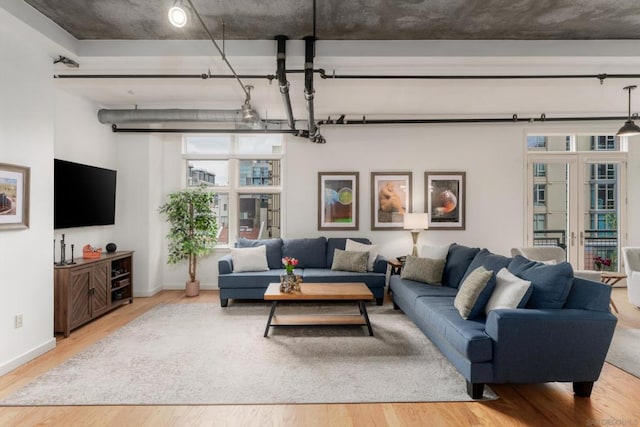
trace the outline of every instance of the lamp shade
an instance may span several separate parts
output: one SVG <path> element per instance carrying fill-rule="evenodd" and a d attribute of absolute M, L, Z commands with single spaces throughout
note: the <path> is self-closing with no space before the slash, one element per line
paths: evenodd
<path fill-rule="evenodd" d="M 624 124 L 616 134 L 616 136 L 629 136 L 636 135 L 640 134 L 640 128 L 639 126 L 635 124 L 633 120 L 627 120 Z"/>
<path fill-rule="evenodd" d="M 411 230 L 424 230 L 428 229 L 429 219 L 428 213 L 404 213 L 404 229 Z"/>

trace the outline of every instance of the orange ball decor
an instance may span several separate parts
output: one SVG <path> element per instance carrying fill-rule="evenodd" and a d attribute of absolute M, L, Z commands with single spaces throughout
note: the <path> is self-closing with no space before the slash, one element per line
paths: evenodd
<path fill-rule="evenodd" d="M 442 213 L 450 213 L 456 208 L 457 204 L 457 198 L 453 192 L 449 190 L 445 190 L 438 195 L 438 199 L 439 203 L 442 207 Z"/>

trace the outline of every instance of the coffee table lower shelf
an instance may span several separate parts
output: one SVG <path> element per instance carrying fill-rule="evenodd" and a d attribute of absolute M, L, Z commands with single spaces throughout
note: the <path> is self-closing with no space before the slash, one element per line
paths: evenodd
<path fill-rule="evenodd" d="M 302 285 L 303 289 L 299 295 L 282 295 L 277 290 L 278 284 L 271 284 L 265 295 L 265 299 L 272 299 L 272 304 L 264 334 L 266 338 L 271 327 L 278 326 L 332 325 L 354 325 L 367 326 L 370 337 L 374 335 L 366 308 L 366 300 L 371 299 L 372 295 L 366 286 L 359 287 L 360 283 L 355 285 L 356 294 L 341 292 L 337 295 L 336 290 L 345 290 L 330 284 L 328 288 L 334 290 L 327 293 L 327 285 L 322 284 Z M 312 300 L 325 301 L 333 297 L 343 302 L 350 301 L 357 303 L 359 314 L 332 314 L 310 315 L 275 315 L 276 309 L 280 301 L 307 301 Z M 357 293 L 363 291 L 363 296 Z M 353 287 L 354 283 L 348 286 Z"/>

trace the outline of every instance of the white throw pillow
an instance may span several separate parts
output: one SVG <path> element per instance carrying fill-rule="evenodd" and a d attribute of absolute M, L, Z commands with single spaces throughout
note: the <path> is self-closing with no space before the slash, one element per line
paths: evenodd
<path fill-rule="evenodd" d="M 492 294 L 485 307 L 485 313 L 488 314 L 491 310 L 499 308 L 517 308 L 531 286 L 531 281 L 527 281 L 520 278 L 509 272 L 506 268 L 502 268 L 496 275 L 496 284 Z"/>
<path fill-rule="evenodd" d="M 260 246 L 241 248 L 231 248 L 231 256 L 233 264 L 233 272 L 261 271 L 265 271 L 269 270 L 266 255 L 266 248 L 265 244 Z"/>
<path fill-rule="evenodd" d="M 363 244 L 349 239 L 346 240 L 345 251 L 368 252 L 367 271 L 373 271 L 375 262 L 379 251 L 379 245 L 373 245 Z"/>
<path fill-rule="evenodd" d="M 449 246 L 451 245 L 448 244 L 444 245 L 423 245 L 420 252 L 420 257 L 424 258 L 437 259 L 446 259 L 448 254 Z"/>

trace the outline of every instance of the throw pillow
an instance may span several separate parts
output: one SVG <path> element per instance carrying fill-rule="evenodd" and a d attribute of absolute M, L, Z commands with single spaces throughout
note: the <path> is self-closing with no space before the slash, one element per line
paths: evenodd
<path fill-rule="evenodd" d="M 237 245 L 238 248 L 253 247 L 264 245 L 266 246 L 266 252 L 267 262 L 270 269 L 281 269 L 282 265 L 281 261 L 282 257 L 282 246 L 283 242 L 281 238 L 263 239 L 249 239 L 240 237 L 238 240 Z"/>
<path fill-rule="evenodd" d="M 468 267 L 476 255 L 481 250 L 478 248 L 472 248 L 454 243 L 450 245 L 444 270 L 442 284 L 449 287 L 458 288 L 466 272 Z"/>
<path fill-rule="evenodd" d="M 412 256 L 407 256 L 403 267 L 401 271 L 401 279 L 407 279 L 426 283 L 434 285 L 440 285 L 442 281 L 442 277 L 445 264 L 445 259 L 437 259 L 423 258 Z"/>
<path fill-rule="evenodd" d="M 491 310 L 498 308 L 514 308 L 523 307 L 526 303 L 531 293 L 531 282 L 521 279 L 509 272 L 507 268 L 503 268 L 496 274 L 496 284 L 492 294 L 487 303 L 484 310 L 487 315 Z"/>
<path fill-rule="evenodd" d="M 454 306 L 459 312 L 463 319 L 470 319 L 474 311 L 481 311 L 483 307 L 478 308 L 476 306 L 479 296 L 486 287 L 488 282 L 493 276 L 493 272 L 485 269 L 484 267 L 480 266 L 471 273 L 467 277 L 461 285 L 457 294 L 454 300 Z"/>
<path fill-rule="evenodd" d="M 438 259 L 446 259 L 449 250 L 450 244 L 444 245 L 423 245 L 420 252 L 420 256 L 423 258 Z"/>
<path fill-rule="evenodd" d="M 486 270 L 496 272 L 508 266 L 511 260 L 511 258 L 491 253 L 488 249 L 483 249 L 478 252 L 469 266 L 462 280 L 463 283 L 466 277 L 478 267 L 483 266 Z M 474 318 L 483 315 L 483 310 L 493 293 L 496 281 L 494 276 L 489 281 L 484 289 L 479 296 L 475 308 L 474 312 L 470 314 L 470 318 Z"/>
<path fill-rule="evenodd" d="M 344 251 L 339 249 L 335 249 L 334 254 L 333 263 L 331 267 L 332 270 L 359 272 L 366 272 L 367 268 L 368 252 L 352 251 Z"/>
<path fill-rule="evenodd" d="M 269 270 L 266 255 L 266 248 L 265 244 L 260 246 L 244 248 L 230 248 L 233 265 L 233 272 L 261 271 L 265 271 Z"/>
<path fill-rule="evenodd" d="M 368 256 L 367 271 L 373 271 L 375 261 L 377 257 L 379 250 L 379 245 L 370 245 L 364 244 L 348 239 L 346 240 L 345 250 L 347 251 L 368 252 Z"/>
<path fill-rule="evenodd" d="M 546 265 L 539 262 L 529 260 L 521 256 L 516 255 L 508 266 L 510 272 L 521 278 L 532 282 L 532 291 L 531 296 L 526 306 L 528 308 L 562 308 L 566 301 L 573 282 L 573 270 L 570 264 L 566 262 L 562 262 L 555 265 Z"/>

